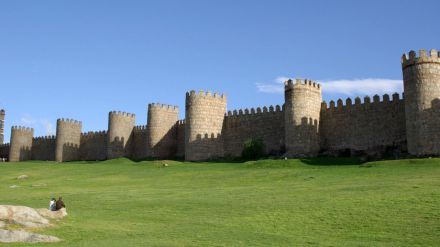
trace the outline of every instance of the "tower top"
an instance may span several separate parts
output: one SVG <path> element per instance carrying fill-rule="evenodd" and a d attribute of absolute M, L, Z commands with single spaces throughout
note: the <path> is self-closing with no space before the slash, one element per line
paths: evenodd
<path fill-rule="evenodd" d="M 403 54 L 401 58 L 402 68 L 403 69 L 404 69 L 411 66 L 415 64 L 432 63 L 440 64 L 440 52 L 435 49 L 431 49 L 428 54 L 425 49 L 420 49 L 419 52 L 419 57 L 414 50 L 412 50 L 408 54 Z"/>

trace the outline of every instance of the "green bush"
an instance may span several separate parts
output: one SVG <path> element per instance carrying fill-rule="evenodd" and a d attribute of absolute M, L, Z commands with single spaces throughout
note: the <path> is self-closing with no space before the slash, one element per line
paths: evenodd
<path fill-rule="evenodd" d="M 242 153 L 242 158 L 248 160 L 252 160 L 261 158 L 265 156 L 265 146 L 262 140 L 260 139 L 250 139 L 246 141 L 245 140 L 244 147 Z"/>

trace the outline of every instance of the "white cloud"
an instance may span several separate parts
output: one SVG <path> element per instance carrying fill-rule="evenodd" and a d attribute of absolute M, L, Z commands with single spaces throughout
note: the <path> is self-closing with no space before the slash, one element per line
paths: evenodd
<path fill-rule="evenodd" d="M 44 129 L 45 136 L 46 135 L 55 135 L 55 131 L 52 124 L 51 123 L 48 119 L 42 118 L 36 118 L 32 116 L 29 114 L 24 114 L 20 119 L 20 125 L 21 125 L 34 128 L 37 132 L 40 128 Z"/>
<path fill-rule="evenodd" d="M 325 93 L 334 93 L 343 94 L 348 96 L 367 95 L 381 94 L 398 92 L 399 93 L 403 92 L 403 81 L 401 80 L 386 79 L 380 78 L 368 78 L 364 79 L 342 80 L 338 80 L 324 81 L 320 82 Z"/>
<path fill-rule="evenodd" d="M 284 87 L 284 82 L 290 78 L 281 76 L 276 78 L 275 78 L 272 83 L 269 84 L 265 83 L 256 83 L 257 90 L 260 92 L 267 93 L 279 93 L 279 94 L 283 93 Z"/>
<path fill-rule="evenodd" d="M 363 79 L 356 79 L 328 80 L 319 80 L 318 82 L 322 85 L 323 93 L 336 94 L 340 94 L 350 96 L 356 96 L 380 94 L 391 93 L 398 92 L 399 93 L 403 92 L 403 84 L 402 80 L 398 80 L 378 78 L 367 78 Z M 284 89 L 283 88 L 283 82 L 289 78 L 287 77 L 276 77 L 272 83 L 256 83 L 257 91 L 265 93 L 271 93 L 282 94 Z"/>

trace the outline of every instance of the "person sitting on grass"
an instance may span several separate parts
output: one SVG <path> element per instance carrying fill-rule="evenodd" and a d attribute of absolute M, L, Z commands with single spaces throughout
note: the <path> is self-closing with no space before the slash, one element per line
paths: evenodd
<path fill-rule="evenodd" d="M 49 205 L 49 210 L 51 211 L 55 211 L 56 209 L 56 202 L 55 198 L 52 198 Z"/>
<path fill-rule="evenodd" d="M 60 198 L 56 201 L 55 210 L 57 211 L 61 209 L 61 208 L 65 208 L 65 205 L 63 201 L 62 202 L 62 197 L 58 197 Z"/>

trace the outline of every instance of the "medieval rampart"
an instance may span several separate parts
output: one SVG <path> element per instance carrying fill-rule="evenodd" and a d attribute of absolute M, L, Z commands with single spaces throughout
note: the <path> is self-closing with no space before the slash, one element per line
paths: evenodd
<path fill-rule="evenodd" d="M 227 100 L 225 95 L 191 91 L 186 93 L 185 102 L 185 119 L 178 120 L 178 107 L 161 104 L 148 104 L 148 119 L 145 125 L 135 126 L 135 115 L 123 112 L 109 112 L 107 131 L 81 133 L 82 122 L 63 118 L 57 121 L 57 136 L 33 138 L 33 129 L 22 127 L 12 127 L 10 144 L 0 144 L 0 158 L 9 158 L 12 162 L 32 159 L 64 161 L 75 160 L 100 160 L 124 157 L 138 159 L 183 157 L 190 162 L 225 157 L 236 157 L 241 155 L 246 141 L 252 139 L 261 139 L 265 146 L 265 153 L 269 155 L 283 155 L 291 157 L 308 157 L 320 154 L 337 155 L 356 155 L 363 154 L 384 155 L 408 153 L 415 156 L 440 155 L 440 53 L 436 50 L 427 51 L 421 50 L 418 55 L 413 51 L 401 57 L 404 85 L 404 97 L 397 94 L 389 95 L 359 98 L 326 102 L 322 102 L 322 89 L 319 84 L 310 80 L 286 80 L 284 87 L 284 105 L 230 111 L 226 113 Z M 0 118 L 3 128 L 3 120 L 0 113 Z"/>
<path fill-rule="evenodd" d="M 363 104 L 358 96 L 353 102 L 349 97 L 346 101 L 344 106 L 342 99 L 338 100 L 336 106 L 334 101 L 330 101 L 329 107 L 325 102 L 322 104 L 320 129 L 321 145 L 321 150 L 329 154 L 339 154 L 347 152 L 354 154 L 362 151 L 368 153 L 381 153 L 389 151 L 398 150 L 405 151 L 406 146 L 405 121 L 405 109 L 404 100 L 399 98 L 399 94 L 394 94 L 392 100 L 388 95 L 384 95 L 381 101 L 378 95 L 374 95 L 372 103 L 370 97 L 365 97 Z"/>
<path fill-rule="evenodd" d="M 227 115 L 225 116 L 222 134 L 224 142 L 224 155 L 234 157 L 240 156 L 246 141 L 252 139 L 258 139 L 262 140 L 265 146 L 265 152 L 268 154 L 277 154 L 279 155 L 284 153 L 284 113 L 279 105 L 274 106 L 262 107 L 241 110 L 228 111 Z"/>
<path fill-rule="evenodd" d="M 99 131 L 95 132 L 87 132 L 81 134 L 80 143 L 79 155 L 81 160 L 105 160 L 107 157 L 107 139 L 108 139 L 107 135 L 107 131 Z"/>
<path fill-rule="evenodd" d="M 31 154 L 32 160 L 54 161 L 56 159 L 55 158 L 56 136 L 43 136 L 41 137 L 37 137 L 33 138 L 32 147 L 32 156 Z"/>

